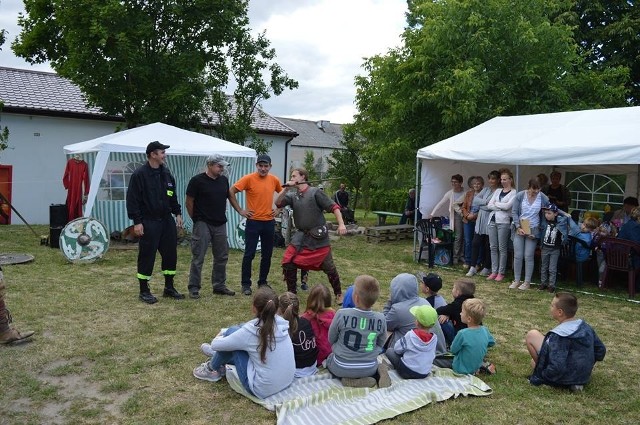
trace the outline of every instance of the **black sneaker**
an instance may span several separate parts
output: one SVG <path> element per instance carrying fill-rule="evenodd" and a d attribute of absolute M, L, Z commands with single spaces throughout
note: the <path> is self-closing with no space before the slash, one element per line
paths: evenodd
<path fill-rule="evenodd" d="M 222 289 L 214 289 L 213 292 L 215 294 L 221 295 L 234 296 L 235 294 L 235 292 L 225 287 Z"/>
<path fill-rule="evenodd" d="M 270 289 L 272 289 L 272 288 L 269 284 L 265 282 L 266 283 L 258 284 L 258 288 L 266 287 Z"/>
<path fill-rule="evenodd" d="M 193 299 L 199 299 L 200 297 L 200 295 L 198 291 L 193 291 L 188 295 Z"/>
<path fill-rule="evenodd" d="M 538 290 L 543 291 L 548 289 L 548 285 L 546 285 L 542 284 L 538 286 Z"/>
<path fill-rule="evenodd" d="M 303 289 L 304 291 L 308 290 L 308 285 L 304 282 L 302 282 L 300 286 L 302 291 Z"/>
<path fill-rule="evenodd" d="M 251 288 L 243 288 L 242 293 L 247 296 L 251 296 L 252 295 L 252 291 Z"/>
<path fill-rule="evenodd" d="M 185 297 L 184 295 L 178 292 L 175 288 L 171 287 L 172 288 L 165 288 L 163 292 L 163 297 L 169 297 L 177 300 L 180 299 L 184 299 Z"/>
<path fill-rule="evenodd" d="M 149 292 L 144 292 L 139 294 L 139 299 L 144 302 L 148 304 L 153 304 L 157 302 L 158 301 L 156 297 L 154 296 Z"/>

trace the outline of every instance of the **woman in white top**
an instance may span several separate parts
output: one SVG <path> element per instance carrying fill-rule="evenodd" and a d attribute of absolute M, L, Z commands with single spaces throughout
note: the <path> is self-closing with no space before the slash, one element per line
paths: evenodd
<path fill-rule="evenodd" d="M 514 199 L 512 211 L 512 221 L 515 231 L 513 235 L 514 255 L 514 280 L 508 288 L 514 289 L 517 288 L 523 290 L 529 289 L 534 267 L 534 254 L 538 243 L 537 238 L 540 233 L 541 213 L 542 206 L 549 204 L 549 198 L 541 190 L 540 184 L 536 176 L 529 180 L 527 189 L 518 193 Z M 523 283 L 520 281 L 523 259 L 525 264 L 525 274 Z"/>
<path fill-rule="evenodd" d="M 499 282 L 503 280 L 505 275 L 507 262 L 508 246 L 511 233 L 511 210 L 516 191 L 513 187 L 513 175 L 511 171 L 505 167 L 499 170 L 502 189 L 496 190 L 487 205 L 488 210 L 490 210 L 489 221 L 487 228 L 489 237 L 492 273 L 486 278 L 489 280 L 495 280 Z"/>
<path fill-rule="evenodd" d="M 454 242 L 453 263 L 456 264 L 463 260 L 463 252 L 462 245 L 463 229 L 462 212 L 461 207 L 464 200 L 465 192 L 463 188 L 463 177 L 459 174 L 451 176 L 451 181 L 452 189 L 446 192 L 443 197 L 433 209 L 428 218 L 438 215 L 446 204 L 448 207 L 449 225 L 455 236 Z"/>

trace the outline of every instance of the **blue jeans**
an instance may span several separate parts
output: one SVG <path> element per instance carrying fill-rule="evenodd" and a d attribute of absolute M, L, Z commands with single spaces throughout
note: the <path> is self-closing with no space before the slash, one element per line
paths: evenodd
<path fill-rule="evenodd" d="M 472 242 L 474 237 L 475 231 L 475 227 L 476 221 L 472 221 L 463 224 L 464 234 L 464 263 L 470 266 L 474 266 L 477 264 L 472 264 Z"/>
<path fill-rule="evenodd" d="M 246 351 L 238 350 L 227 352 L 216 351 L 214 355 L 210 360 L 209 365 L 210 369 L 216 371 L 226 364 L 230 364 L 235 366 L 237 374 L 243 386 L 250 394 L 254 395 L 249 386 L 249 383 L 247 371 L 249 359 L 249 355 Z M 224 336 L 227 336 L 235 332 L 241 328 L 238 326 L 231 326 L 224 332 Z"/>
<path fill-rule="evenodd" d="M 443 333 L 444 334 L 447 347 L 449 347 L 453 341 L 454 337 L 455 339 L 456 332 L 455 328 L 451 320 L 448 320 L 440 325 Z"/>
<path fill-rule="evenodd" d="M 258 285 L 266 284 L 271 264 L 271 260 L 274 244 L 275 224 L 275 220 L 265 221 L 260 221 L 248 219 L 246 222 L 245 239 L 245 250 L 242 262 L 241 281 L 241 285 L 243 289 L 250 288 L 252 283 L 251 279 L 252 271 L 252 262 L 255 256 L 257 248 L 258 240 L 260 240 L 261 246 L 261 257 L 259 273 Z"/>

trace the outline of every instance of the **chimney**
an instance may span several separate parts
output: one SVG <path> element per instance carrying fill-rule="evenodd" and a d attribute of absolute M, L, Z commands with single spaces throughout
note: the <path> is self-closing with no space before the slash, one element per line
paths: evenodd
<path fill-rule="evenodd" d="M 321 120 L 316 122 L 317 127 L 323 131 L 327 131 L 325 130 L 329 128 L 330 121 L 328 120 Z"/>

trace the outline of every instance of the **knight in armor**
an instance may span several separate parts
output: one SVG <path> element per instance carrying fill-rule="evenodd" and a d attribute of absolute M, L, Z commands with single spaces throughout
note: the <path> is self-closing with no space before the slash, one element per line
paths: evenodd
<path fill-rule="evenodd" d="M 342 304 L 342 293 L 340 280 L 338 272 L 333 261 L 324 212 L 333 212 L 338 222 L 338 234 L 343 235 L 347 232 L 339 206 L 328 197 L 324 191 L 308 185 L 308 172 L 303 168 L 294 168 L 291 174 L 291 179 L 286 184 L 287 189 L 281 192 L 276 201 L 276 207 L 282 208 L 288 205 L 293 208 L 293 218 L 297 228 L 296 232 L 291 238 L 291 242 L 284 254 L 282 262 L 284 278 L 289 292 L 297 293 L 297 269 L 310 270 L 321 270 L 326 274 L 333 289 L 338 304 Z"/>

